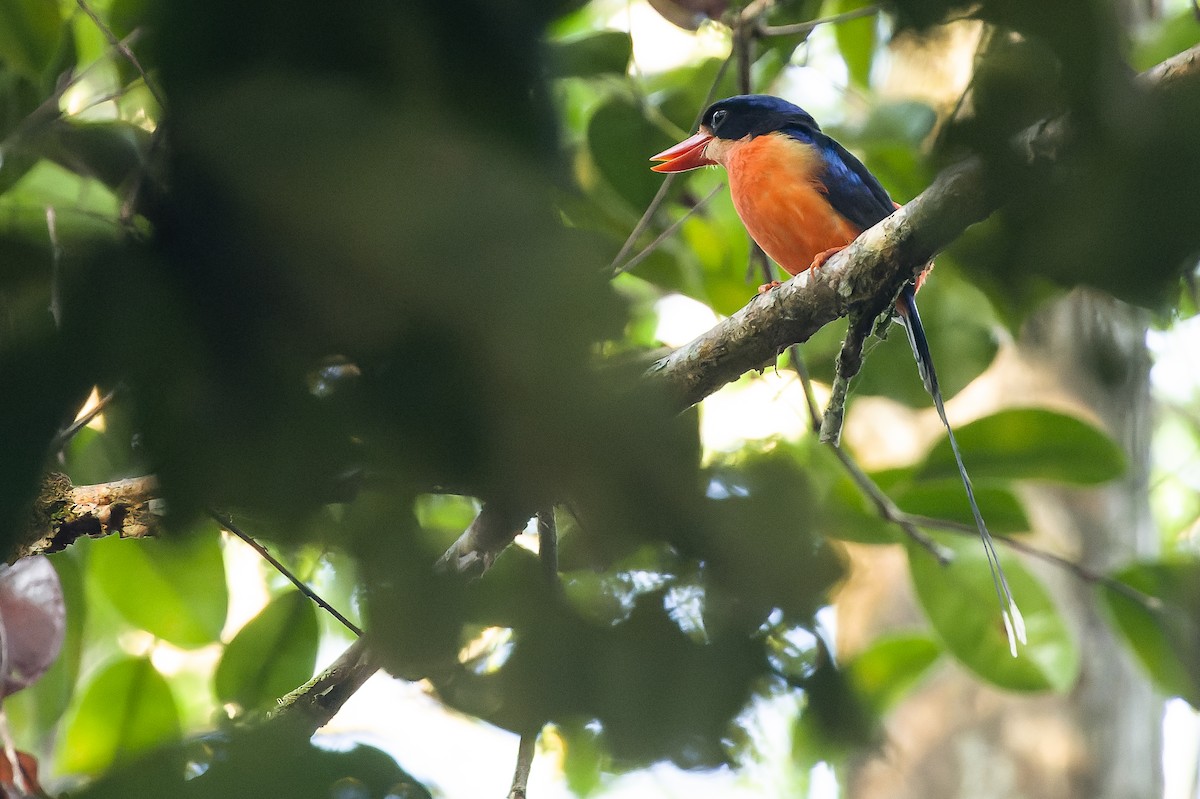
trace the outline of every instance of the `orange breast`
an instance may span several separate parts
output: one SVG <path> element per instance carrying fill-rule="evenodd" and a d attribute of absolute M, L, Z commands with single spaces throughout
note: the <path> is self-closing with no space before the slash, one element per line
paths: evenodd
<path fill-rule="evenodd" d="M 821 158 L 815 147 L 781 134 L 766 134 L 731 146 L 725 160 L 734 206 L 751 236 L 784 270 L 793 275 L 807 270 L 819 252 L 849 244 L 861 231 L 832 208 L 817 177 L 821 170 Z"/>

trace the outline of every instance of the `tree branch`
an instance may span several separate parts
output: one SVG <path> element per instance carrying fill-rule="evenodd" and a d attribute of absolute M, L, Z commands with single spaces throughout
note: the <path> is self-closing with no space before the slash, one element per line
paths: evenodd
<path fill-rule="evenodd" d="M 31 512 L 25 540 L 17 544 L 15 557 L 52 553 L 63 550 L 81 536 L 101 537 L 114 534 L 129 538 L 143 537 L 156 534 L 162 519 L 151 504 L 160 497 L 157 478 L 152 475 L 93 485 L 74 486 L 65 474 L 51 473 L 46 475 Z"/>
<path fill-rule="evenodd" d="M 269 721 L 294 725 L 305 733 L 305 737 L 309 737 L 333 718 L 346 702 L 379 668 L 364 637 L 356 641 L 329 667 L 320 675 L 281 699 L 269 717 Z"/>

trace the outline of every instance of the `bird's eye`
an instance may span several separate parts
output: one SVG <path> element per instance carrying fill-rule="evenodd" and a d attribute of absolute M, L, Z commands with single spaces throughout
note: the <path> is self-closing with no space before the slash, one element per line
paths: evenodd
<path fill-rule="evenodd" d="M 727 115 L 727 111 L 722 109 L 723 110 L 718 110 L 713 113 L 710 127 L 714 129 L 720 125 Z"/>

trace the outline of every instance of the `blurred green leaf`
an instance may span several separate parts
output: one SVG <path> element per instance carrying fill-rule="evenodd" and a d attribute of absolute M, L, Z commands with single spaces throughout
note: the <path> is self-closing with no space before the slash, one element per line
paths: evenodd
<path fill-rule="evenodd" d="M 6 0 L 0 3 L 0 62 L 21 73 L 30 80 L 39 81 L 56 54 L 62 31 L 62 17 L 59 5 L 55 0 Z"/>
<path fill-rule="evenodd" d="M 157 747 L 179 741 L 181 732 L 178 712 L 168 684 L 147 658 L 122 657 L 108 663 L 92 677 L 67 725 L 62 745 L 60 767 L 69 773 L 96 774 Z"/>
<path fill-rule="evenodd" d="M 119 201 L 111 191 L 93 179 L 76 174 L 44 158 L 35 162 L 7 192 L 0 196 L 0 230 L 25 237 L 37 242 L 44 250 L 46 263 L 51 259 L 46 206 L 54 206 L 56 214 L 56 232 L 60 247 L 73 254 L 91 244 L 94 237 L 112 240 L 117 233 L 116 222 L 119 211 Z"/>
<path fill-rule="evenodd" d="M 894 707 L 907 692 L 918 683 L 942 653 L 942 647 L 931 637 L 915 633 L 892 635 L 875 641 L 845 666 L 852 683 L 876 713 L 882 714 Z"/>
<path fill-rule="evenodd" d="M 855 751 L 875 743 L 880 731 L 879 718 L 865 696 L 859 693 L 851 674 L 834 666 L 827 655 L 822 657 L 816 669 L 798 684 L 805 690 L 806 704 L 794 727 L 792 753 L 794 759 L 810 767 L 822 760 L 838 761 L 851 751 Z"/>
<path fill-rule="evenodd" d="M 211 529 L 201 532 L 154 539 L 123 540 L 113 537 L 93 542 L 88 565 L 89 575 L 128 622 L 180 647 L 194 648 L 218 641 L 227 614 L 227 590 L 219 533 Z"/>
<path fill-rule="evenodd" d="M 930 481 L 922 481 L 906 486 L 894 493 L 893 497 L 901 508 L 908 513 L 959 522 L 974 527 L 975 521 L 961 480 L 957 474 L 953 477 Z M 993 533 L 1004 534 L 1027 532 L 1031 526 L 1020 500 L 1010 489 L 997 485 L 979 484 L 972 485 L 981 512 L 989 528 Z M 975 471 L 971 469 L 970 474 L 974 477 Z"/>
<path fill-rule="evenodd" d="M 890 544 L 898 542 L 900 533 L 896 526 L 882 518 L 849 477 L 843 476 L 836 480 L 827 500 L 821 505 L 819 515 L 819 526 L 822 533 L 843 540 L 867 544 Z"/>
<path fill-rule="evenodd" d="M 553 77 L 594 77 L 608 74 L 623 76 L 626 72 L 632 52 L 632 39 L 626 31 L 604 30 L 597 32 L 549 43 L 546 57 L 548 74 Z"/>
<path fill-rule="evenodd" d="M 719 524 L 718 530 L 739 531 L 735 538 L 720 534 L 702 543 L 699 557 L 705 564 L 710 587 L 726 593 L 735 613 L 742 613 L 757 626 L 772 608 L 779 608 L 793 620 L 807 620 L 827 601 L 828 591 L 844 576 L 844 565 L 838 553 L 816 531 L 818 490 L 785 447 L 763 453 L 751 453 L 708 469 L 708 515 Z M 710 594 L 705 616 L 716 615 L 718 599 Z"/>
<path fill-rule="evenodd" d="M 1200 560 L 1140 562 L 1115 572 L 1113 578 L 1145 596 L 1143 602 L 1109 586 L 1100 586 L 1101 595 L 1121 632 L 1143 666 L 1162 690 L 1181 697 L 1195 708 L 1200 708 Z"/>
<path fill-rule="evenodd" d="M 631 100 L 614 95 L 594 111 L 588 125 L 587 140 L 592 159 L 607 182 L 631 206 L 639 212 L 647 206 L 665 177 L 650 170 L 649 157 L 672 144 L 670 137 L 647 119 L 640 107 Z"/>
<path fill-rule="evenodd" d="M 46 155 L 62 166 L 80 176 L 97 180 L 111 190 L 116 190 L 147 167 L 146 163 L 151 145 L 151 133 L 141 127 L 122 120 L 96 122 L 63 121 L 53 128 L 53 142 L 46 145 Z M 78 203 L 80 194 L 73 199 Z"/>
<path fill-rule="evenodd" d="M 815 469 L 832 476 L 828 493 L 818 507 L 818 527 L 823 534 L 844 540 L 868 544 L 891 544 L 899 541 L 901 533 L 895 525 L 883 519 L 873 504 L 833 455 L 823 447 L 813 447 L 809 469 Z"/>
<path fill-rule="evenodd" d="M 1121 448 L 1099 429 L 1076 417 L 1041 408 L 1024 408 L 1003 411 L 974 421 L 957 429 L 956 434 L 968 471 L 974 479 L 1034 479 L 1086 485 L 1105 482 L 1121 475 L 1127 466 Z M 949 477 L 958 474 L 948 440 L 944 437 L 926 456 L 916 473 L 920 479 Z"/>
<path fill-rule="evenodd" d="M 938 118 L 936 110 L 924 102 L 913 100 L 880 102 L 872 107 L 870 114 L 861 128 L 853 132 L 852 137 L 856 146 L 870 147 L 885 144 L 903 144 L 910 152 L 917 153 L 921 144 L 934 129 Z M 864 5 L 855 1 L 854 5 Z"/>
<path fill-rule="evenodd" d="M 834 26 L 839 51 L 846 64 L 851 82 L 861 88 L 868 88 L 870 81 L 870 74 L 876 47 L 877 16 L 869 15 L 863 18 L 843 22 Z M 839 14 L 873 4 L 870 0 L 834 0 L 829 6 L 830 14 Z"/>
<path fill-rule="evenodd" d="M 247 711 L 267 707 L 311 678 L 314 670 L 319 642 L 319 630 L 316 609 L 313 601 L 296 591 L 290 591 L 275 598 L 228 643 L 214 676 L 216 697 L 223 703 L 232 703 Z"/>
<path fill-rule="evenodd" d="M 1013 691 L 1066 690 L 1075 682 L 1079 668 L 1079 649 L 1046 591 L 1018 560 L 1001 551 L 999 557 L 1013 594 L 1025 620 L 1028 644 L 1018 646 L 1018 656 L 1012 658 L 1001 615 L 1001 609 L 981 542 L 970 536 L 953 537 L 937 536 L 938 542 L 952 551 L 954 562 L 944 567 L 917 545 L 908 543 L 910 570 L 919 600 L 938 635 L 956 658 L 986 681 Z"/>

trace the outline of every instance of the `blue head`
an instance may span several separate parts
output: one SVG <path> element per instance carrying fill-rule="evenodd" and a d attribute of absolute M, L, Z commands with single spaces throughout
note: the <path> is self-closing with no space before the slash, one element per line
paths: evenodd
<path fill-rule="evenodd" d="M 819 127 L 811 115 L 799 107 L 783 99 L 768 95 L 739 95 L 716 102 L 705 111 L 701 120 L 701 129 L 706 129 L 714 136 L 721 139 L 736 140 L 749 136 L 753 137 L 789 128 L 796 128 L 819 131 Z"/>

